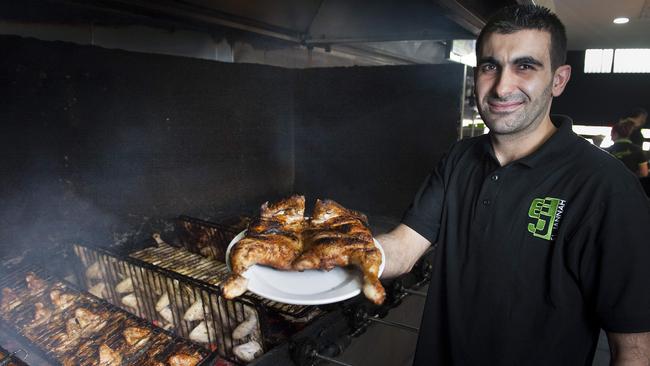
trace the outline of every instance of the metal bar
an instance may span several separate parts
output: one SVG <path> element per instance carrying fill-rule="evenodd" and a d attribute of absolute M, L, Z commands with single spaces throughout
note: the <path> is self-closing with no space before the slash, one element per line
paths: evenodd
<path fill-rule="evenodd" d="M 407 289 L 402 290 L 406 293 L 417 296 L 424 297 L 426 298 L 427 296 L 427 292 L 423 291 L 419 291 Z"/>
<path fill-rule="evenodd" d="M 419 328 L 414 327 L 404 324 L 385 320 L 377 318 L 369 317 L 368 319 L 369 321 L 389 326 L 394 327 L 412 332 L 417 334 L 419 332 Z"/>
<path fill-rule="evenodd" d="M 345 366 L 352 366 L 351 364 L 345 363 L 337 360 L 320 354 L 314 351 L 312 354 L 313 357 L 338 365 Z"/>

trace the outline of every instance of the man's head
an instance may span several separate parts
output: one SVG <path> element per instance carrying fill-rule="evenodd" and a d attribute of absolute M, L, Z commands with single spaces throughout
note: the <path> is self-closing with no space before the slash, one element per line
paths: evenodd
<path fill-rule="evenodd" d="M 631 119 L 626 119 L 618 123 L 613 126 L 611 132 L 611 138 L 615 141 L 621 139 L 626 139 L 630 137 L 631 133 L 635 129 L 635 124 Z"/>
<path fill-rule="evenodd" d="M 493 135 L 523 136 L 535 133 L 552 127 L 549 116 L 552 98 L 562 93 L 570 77 L 571 66 L 564 65 L 566 51 L 566 38 L 564 28 L 558 18 L 546 8 L 528 5 L 508 6 L 496 13 L 488 22 L 479 36 L 477 43 L 477 66 L 475 70 L 475 94 L 480 113 Z"/>
<path fill-rule="evenodd" d="M 505 7 L 493 14 L 481 31 L 476 42 L 476 55 L 480 54 L 482 43 L 486 36 L 493 33 L 504 34 L 511 34 L 523 30 L 537 30 L 549 33 L 550 37 L 550 48 L 551 70 L 554 71 L 561 65 L 565 64 L 566 60 L 567 39 L 565 28 L 557 16 L 548 9 L 544 7 L 533 5 L 515 5 Z"/>
<path fill-rule="evenodd" d="M 630 112 L 627 116 L 627 120 L 628 119 L 634 122 L 636 127 L 640 127 L 644 125 L 646 122 L 648 114 L 647 110 L 643 108 L 636 108 Z"/>

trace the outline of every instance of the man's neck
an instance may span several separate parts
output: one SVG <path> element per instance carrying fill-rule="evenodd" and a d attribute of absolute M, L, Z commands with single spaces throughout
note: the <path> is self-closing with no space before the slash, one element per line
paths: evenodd
<path fill-rule="evenodd" d="M 509 135 L 501 135 L 491 134 L 491 141 L 495 155 L 501 166 L 504 166 L 514 161 L 527 156 L 531 154 L 538 149 L 555 133 L 557 129 L 551 121 L 550 117 L 547 115 L 543 121 L 532 131 L 522 131 L 521 133 Z"/>

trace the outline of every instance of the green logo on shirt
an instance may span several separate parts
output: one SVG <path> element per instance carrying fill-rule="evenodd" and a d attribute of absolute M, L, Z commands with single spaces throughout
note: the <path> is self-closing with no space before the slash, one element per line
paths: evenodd
<path fill-rule="evenodd" d="M 556 232 L 565 207 L 566 201 L 561 199 L 549 197 L 542 198 L 535 198 L 532 202 L 527 215 L 534 220 L 533 222 L 528 224 L 528 231 L 536 237 L 551 241 L 555 239 L 555 234 Z"/>

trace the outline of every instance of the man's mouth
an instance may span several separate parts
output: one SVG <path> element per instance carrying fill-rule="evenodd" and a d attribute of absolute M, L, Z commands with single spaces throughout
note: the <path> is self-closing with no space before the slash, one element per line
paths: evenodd
<path fill-rule="evenodd" d="M 490 111 L 494 113 L 509 113 L 514 111 L 524 104 L 522 101 L 513 101 L 509 102 L 488 102 L 489 108 L 490 106 Z"/>

